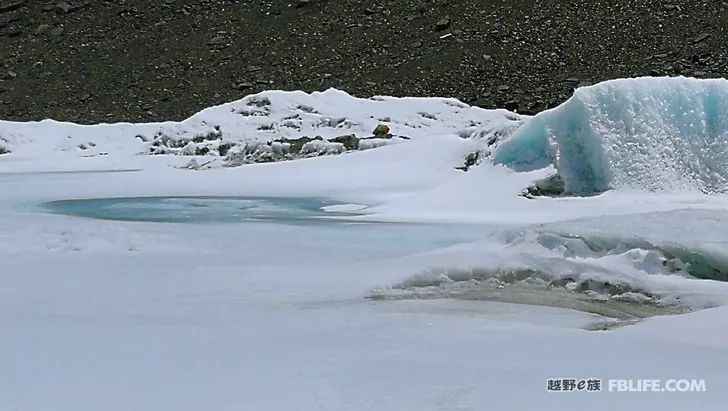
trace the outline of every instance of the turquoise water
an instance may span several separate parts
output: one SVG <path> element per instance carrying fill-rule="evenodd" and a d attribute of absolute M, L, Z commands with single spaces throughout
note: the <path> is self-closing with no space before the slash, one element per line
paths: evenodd
<path fill-rule="evenodd" d="M 141 197 L 139 198 L 114 198 L 63 200 L 46 203 L 44 207 L 55 213 L 89 218 L 126 221 L 183 223 L 224 223 L 268 221 L 299 223 L 306 222 L 338 222 L 342 220 L 334 217 L 343 217 L 352 214 L 325 212 L 320 208 L 338 204 L 330 200 L 318 198 L 274 198 L 252 197 Z"/>

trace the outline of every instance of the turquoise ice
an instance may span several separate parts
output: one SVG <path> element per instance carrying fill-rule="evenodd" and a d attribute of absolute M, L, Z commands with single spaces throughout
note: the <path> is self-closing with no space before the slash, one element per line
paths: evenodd
<path fill-rule="evenodd" d="M 277 198 L 255 197 L 132 197 L 128 198 L 111 198 L 64 200 L 47 203 L 46 207 L 57 213 L 76 216 L 112 220 L 181 223 L 225 223 L 255 221 L 303 222 L 314 220 L 320 222 L 327 221 L 326 218 L 341 217 L 347 214 L 326 212 L 322 208 L 336 203 L 322 198 Z"/>
<path fill-rule="evenodd" d="M 728 82 L 724 79 L 704 80 L 681 78 L 642 78 L 614 80 L 578 89 L 572 98 L 557 108 L 541 113 L 530 120 L 498 148 L 494 154 L 495 161 L 521 171 L 535 170 L 553 164 L 562 176 L 567 192 L 575 194 L 588 194 L 613 189 L 632 189 L 652 191 L 691 190 L 713 193 L 728 191 Z"/>

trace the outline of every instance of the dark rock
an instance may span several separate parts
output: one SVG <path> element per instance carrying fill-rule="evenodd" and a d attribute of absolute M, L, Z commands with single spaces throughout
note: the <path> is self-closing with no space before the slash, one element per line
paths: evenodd
<path fill-rule="evenodd" d="M 549 197 L 556 197 L 566 195 L 565 185 L 561 176 L 557 173 L 540 180 L 536 181 L 533 186 L 527 188 L 522 194 L 522 196 L 529 198 L 548 196 Z"/>
<path fill-rule="evenodd" d="M 87 1 L 83 2 L 78 2 L 73 4 L 68 7 L 67 11 L 64 12 L 68 13 L 71 13 L 85 8 L 91 4 L 91 2 L 90 1 Z"/>
<path fill-rule="evenodd" d="M 48 31 L 51 27 L 50 25 L 46 24 L 42 24 L 38 26 L 35 31 L 35 34 L 42 34 Z"/>
<path fill-rule="evenodd" d="M 330 141 L 336 143 L 342 143 L 347 151 L 352 150 L 357 150 L 359 147 L 359 138 L 352 134 L 351 135 L 347 135 L 334 138 L 329 140 Z"/>
<path fill-rule="evenodd" d="M 1 15 L 0 16 L 0 28 L 2 28 L 7 26 L 14 22 L 18 21 L 20 18 L 20 13 L 16 12 L 14 13 L 9 13 Z"/>
<path fill-rule="evenodd" d="M 519 107 L 519 102 L 516 100 L 511 100 L 507 102 L 506 102 L 504 106 L 505 109 L 510 111 L 517 112 Z"/>
<path fill-rule="evenodd" d="M 388 125 L 384 124 L 379 124 L 373 131 L 372 133 L 375 137 L 380 136 L 385 136 L 389 135 L 390 131 L 390 127 Z"/>
<path fill-rule="evenodd" d="M 233 143 L 229 142 L 222 142 L 218 147 L 218 152 L 220 156 L 226 156 L 231 148 L 234 146 Z"/>
<path fill-rule="evenodd" d="M 479 160 L 480 160 L 481 154 L 480 152 L 475 152 L 468 154 L 469 155 L 465 158 L 465 162 L 463 166 L 456 167 L 456 169 L 466 172 L 472 167 L 478 164 Z"/>
<path fill-rule="evenodd" d="M 437 21 L 435 26 L 436 30 L 441 31 L 448 29 L 451 25 L 452 21 L 451 17 L 448 15 L 438 21 Z"/>
<path fill-rule="evenodd" d="M 305 144 L 315 140 L 324 140 L 320 137 L 310 138 L 306 136 L 296 139 L 288 139 L 286 138 L 273 141 L 277 142 L 290 144 L 290 151 L 297 154 L 301 153 L 302 149 Z"/>
<path fill-rule="evenodd" d="M 0 13 L 3 13 L 13 11 L 18 9 L 24 6 L 26 2 L 25 0 L 20 0 L 16 1 L 11 1 L 7 2 L 7 1 L 0 3 Z"/>
<path fill-rule="evenodd" d="M 696 37 L 696 38 L 692 41 L 697 44 L 706 40 L 712 36 L 710 33 L 702 33 Z"/>
<path fill-rule="evenodd" d="M 246 82 L 242 82 L 235 85 L 234 86 L 235 89 L 240 90 L 248 89 L 253 87 L 254 86 L 252 83 Z"/>
<path fill-rule="evenodd" d="M 67 13 L 71 10 L 71 6 L 68 3 L 64 2 L 58 2 L 56 6 L 59 13 Z"/>
<path fill-rule="evenodd" d="M 22 28 L 18 27 L 14 27 L 5 32 L 5 35 L 8 37 L 16 37 L 20 36 L 23 32 Z"/>

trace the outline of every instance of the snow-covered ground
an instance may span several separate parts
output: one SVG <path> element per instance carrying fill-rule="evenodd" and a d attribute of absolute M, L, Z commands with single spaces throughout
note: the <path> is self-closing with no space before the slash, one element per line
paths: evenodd
<path fill-rule="evenodd" d="M 577 164 L 578 149 L 593 153 L 601 143 L 640 138 L 647 126 L 673 138 L 727 139 L 727 123 L 713 121 L 716 111 L 726 114 L 727 82 L 702 83 L 687 79 L 643 79 L 609 83 L 579 90 L 574 98 L 594 103 L 591 111 L 576 113 L 573 103 L 531 119 L 500 111 L 484 111 L 449 99 L 356 99 L 334 90 L 316 94 L 270 92 L 207 110 L 180 124 L 81 126 L 51 122 L 21 124 L 0 122 L 0 140 L 11 152 L 0 157 L 0 410 L 322 410 L 661 409 L 724 409 L 726 401 L 728 350 L 728 247 L 728 197 L 719 193 L 722 171 L 714 153 L 692 163 L 687 149 L 670 158 L 670 173 L 657 173 L 612 157 L 613 149 L 597 163 Z M 220 130 L 224 139 L 242 143 L 318 135 L 326 140 L 344 134 L 367 135 L 382 121 L 408 140 L 371 150 L 285 162 L 189 171 L 185 154 L 150 155 L 155 134 L 193 139 Z M 328 199 L 322 210 L 302 220 L 274 220 L 162 222 L 109 220 L 54 213 L 47 203 L 59 200 L 134 197 L 200 197 L 187 206 L 203 208 L 208 197 L 245 197 L 249 203 L 277 197 L 275 215 L 295 214 L 299 203 L 285 199 Z M 597 196 L 528 199 L 520 195 L 524 188 L 556 171 L 580 189 L 595 181 L 614 189 Z M 675 379 L 705 379 L 707 391 L 688 393 L 607 392 L 607 379 Z M 691 112 L 690 121 L 707 123 L 702 134 L 675 133 L 674 114 L 662 129 L 653 104 L 673 110 L 678 99 Z M 548 378 L 602 379 L 603 392 L 547 393 Z M 521 171 L 492 163 L 488 157 L 467 172 L 455 169 L 474 151 Z M 654 186 L 686 163 L 693 173 L 675 185 Z M 107 205 L 143 219 L 148 202 L 112 204 Z M 583 115 L 565 135 L 547 124 L 571 119 Z M 634 108 L 622 117 L 604 108 L 612 100 Z M 661 162 L 639 150 L 630 161 Z M 627 172 L 640 172 L 634 183 L 623 185 Z M 228 210 L 232 203 L 209 207 L 210 213 Z M 575 180 L 575 169 L 598 177 Z M 296 119 L 298 129 L 278 124 Z M 199 158 L 200 163 L 216 159 L 214 153 Z M 644 107 L 628 99 L 635 92 Z M 532 162 L 514 160 L 515 152 Z M 242 116 L 241 110 L 265 110 Z M 630 127 L 616 127 L 631 117 Z"/>

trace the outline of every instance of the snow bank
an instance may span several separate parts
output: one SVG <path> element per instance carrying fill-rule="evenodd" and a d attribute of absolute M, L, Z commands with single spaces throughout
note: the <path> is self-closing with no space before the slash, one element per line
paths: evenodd
<path fill-rule="evenodd" d="M 376 97 L 362 100 L 334 88 L 323 92 L 307 93 L 302 92 L 266 91 L 237 101 L 206 109 L 181 122 L 81 125 L 48 120 L 26 123 L 0 121 L 0 154 L 5 150 L 12 152 L 0 158 L 0 165 L 9 157 L 14 160 L 13 171 L 17 171 L 21 160 L 44 164 L 42 169 L 51 169 L 58 159 L 70 160 L 103 156 L 107 165 L 109 157 L 122 158 L 127 165 L 129 158 L 144 154 L 206 157 L 205 162 L 220 167 L 229 153 L 237 156 L 241 153 L 257 154 L 262 160 L 254 162 L 277 161 L 279 156 L 272 155 L 284 151 L 279 142 L 312 141 L 300 148 L 302 156 L 338 154 L 344 151 L 342 145 L 331 140 L 353 138 L 362 140 L 357 149 L 364 150 L 426 136 L 455 135 L 467 138 L 487 129 L 498 129 L 521 122 L 521 117 L 504 110 L 484 110 L 449 98 L 410 98 Z M 386 124 L 390 130 L 385 139 L 372 139 L 372 131 L 381 123 Z"/>
<path fill-rule="evenodd" d="M 709 194 L 728 191 L 728 81 L 723 79 L 705 80 L 686 78 L 637 78 L 610 81 L 576 90 L 575 95 L 561 106 L 537 115 L 499 147 L 494 156 L 495 161 L 520 171 L 533 170 L 554 164 L 563 178 L 567 193 L 588 194 L 614 188 L 623 188 L 652 191 L 671 190 L 698 190 Z"/>

